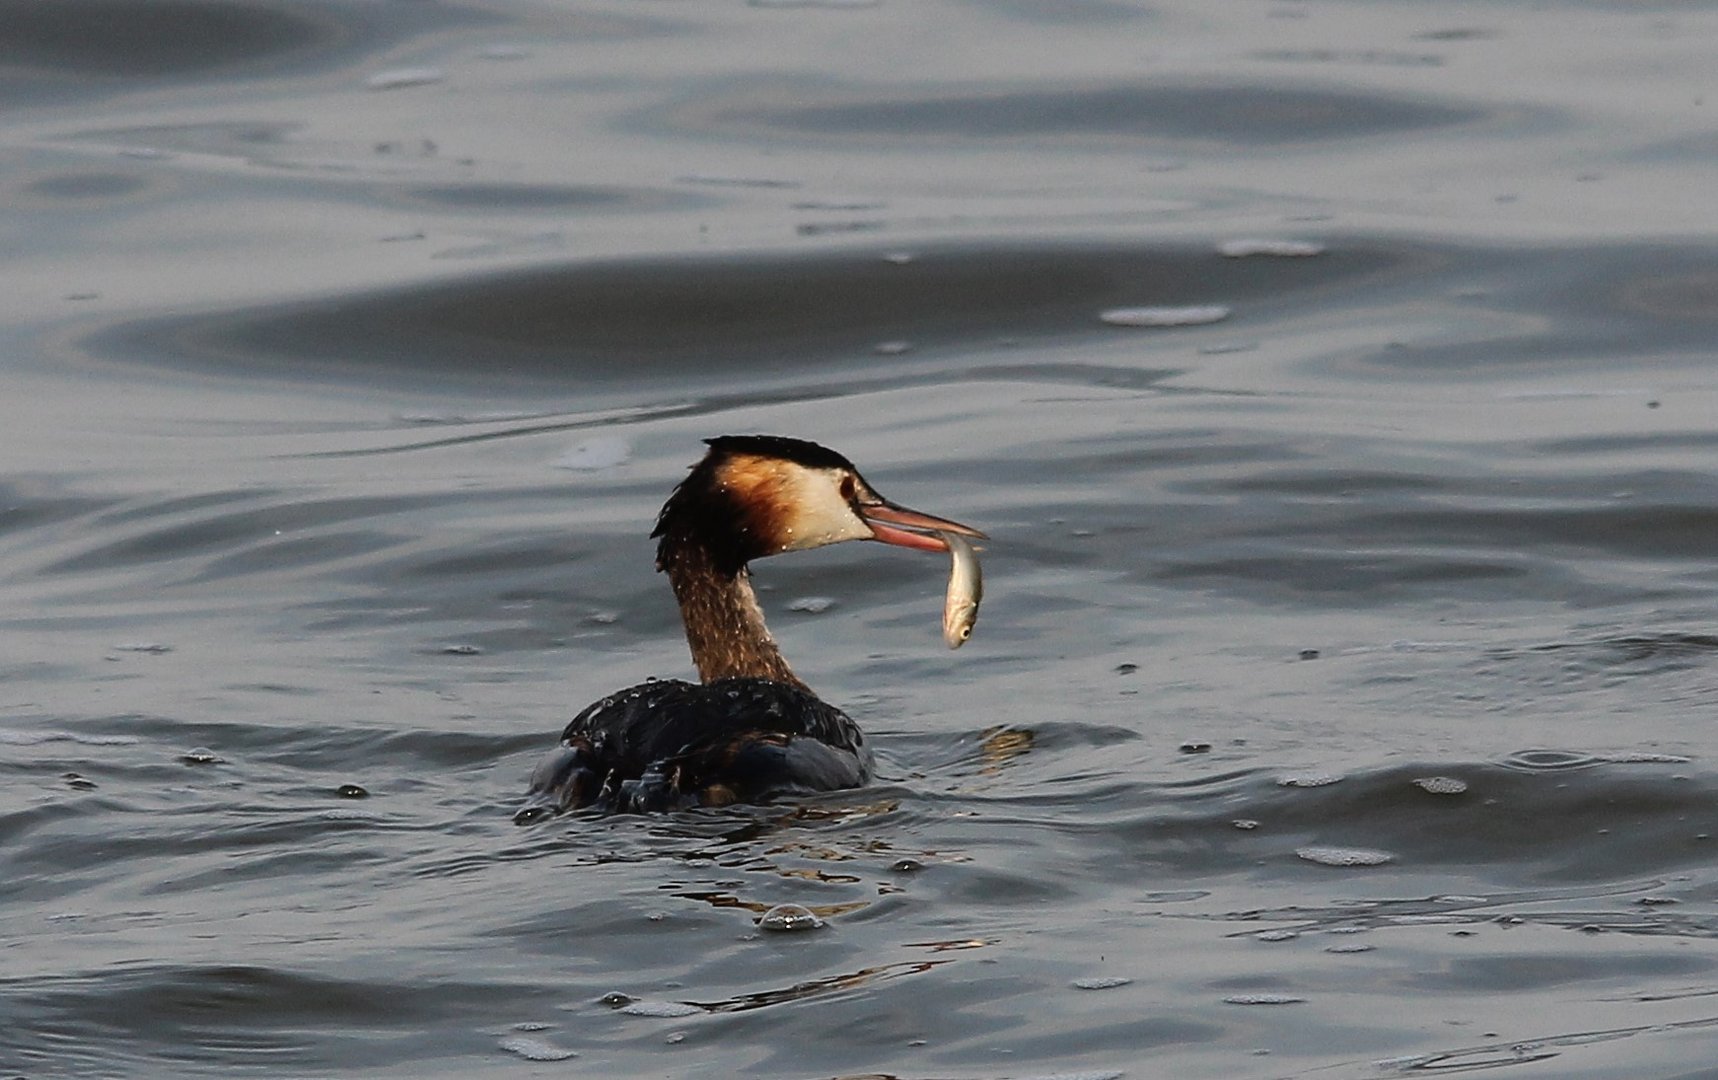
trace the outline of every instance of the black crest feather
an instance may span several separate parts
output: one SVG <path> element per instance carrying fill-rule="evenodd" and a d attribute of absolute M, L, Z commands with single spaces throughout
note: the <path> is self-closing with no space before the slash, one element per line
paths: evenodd
<path fill-rule="evenodd" d="M 674 490 L 660 512 L 651 536 L 658 540 L 657 567 L 661 571 L 676 554 L 693 546 L 706 550 L 719 574 L 737 574 L 746 563 L 767 553 L 750 521 L 749 508 L 738 504 L 718 481 L 719 467 L 734 455 L 748 455 L 785 460 L 808 468 L 857 470 L 843 455 L 811 441 L 783 436 L 753 434 L 720 436 L 704 440 L 710 449 Z"/>
<path fill-rule="evenodd" d="M 755 434 L 751 435 L 724 435 L 703 440 L 712 448 L 705 461 L 717 456 L 735 453 L 745 453 L 788 460 L 811 468 L 828 469 L 855 468 L 844 456 L 815 442 L 785 436 Z"/>

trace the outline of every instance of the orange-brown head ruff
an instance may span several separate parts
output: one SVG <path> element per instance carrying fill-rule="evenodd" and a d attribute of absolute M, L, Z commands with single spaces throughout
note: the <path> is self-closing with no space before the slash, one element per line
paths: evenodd
<path fill-rule="evenodd" d="M 894 505 L 876 493 L 846 458 L 815 443 L 781 436 L 726 436 L 707 440 L 711 448 L 665 504 L 653 535 L 659 539 L 658 568 L 689 544 L 706 550 L 721 573 L 736 573 L 751 559 L 851 540 L 871 539 L 921 550 L 946 551 L 948 545 L 934 533 L 944 531 L 983 539 L 983 534 L 962 524 Z"/>

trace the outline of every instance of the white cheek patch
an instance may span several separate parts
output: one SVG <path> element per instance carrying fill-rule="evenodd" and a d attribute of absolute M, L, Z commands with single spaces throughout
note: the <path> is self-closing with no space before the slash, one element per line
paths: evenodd
<path fill-rule="evenodd" d="M 802 550 L 844 541 L 871 538 L 872 530 L 840 495 L 841 476 L 833 470 L 811 470 L 795 469 L 782 488 L 789 502 L 782 507 L 783 533 L 783 550 Z"/>

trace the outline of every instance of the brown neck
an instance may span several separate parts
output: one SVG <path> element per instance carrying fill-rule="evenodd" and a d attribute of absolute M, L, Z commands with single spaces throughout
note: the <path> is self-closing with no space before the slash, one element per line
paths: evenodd
<path fill-rule="evenodd" d="M 708 552 L 694 544 L 683 542 L 665 546 L 659 553 L 659 569 L 668 575 L 680 608 L 693 659 L 704 683 L 735 676 L 766 678 L 802 687 L 771 637 L 744 567 L 733 573 L 719 570 Z"/>

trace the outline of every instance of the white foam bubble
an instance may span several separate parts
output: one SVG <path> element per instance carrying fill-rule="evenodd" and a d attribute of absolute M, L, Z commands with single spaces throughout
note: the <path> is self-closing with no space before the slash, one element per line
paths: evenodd
<path fill-rule="evenodd" d="M 1321 865 L 1337 867 L 1359 867 L 1383 865 L 1394 861 L 1395 856 L 1387 852 L 1367 849 L 1326 846 L 1311 846 L 1297 849 L 1295 853 L 1300 859 Z"/>
<path fill-rule="evenodd" d="M 784 903 L 772 907 L 761 916 L 758 924 L 760 929 L 779 932 L 791 932 L 818 929 L 825 923 L 806 907 L 793 903 Z"/>
<path fill-rule="evenodd" d="M 1230 316 L 1231 308 L 1221 305 L 1196 305 L 1180 307 L 1155 306 L 1116 308 L 1103 311 L 1099 317 L 1106 324 L 1124 327 L 1176 327 L 1202 325 L 1218 322 Z"/>
<path fill-rule="evenodd" d="M 500 1040 L 499 1045 L 501 1049 L 530 1061 L 545 1062 L 563 1061 L 577 1056 L 576 1052 L 555 1046 L 543 1040 L 524 1036 L 510 1036 Z"/>

